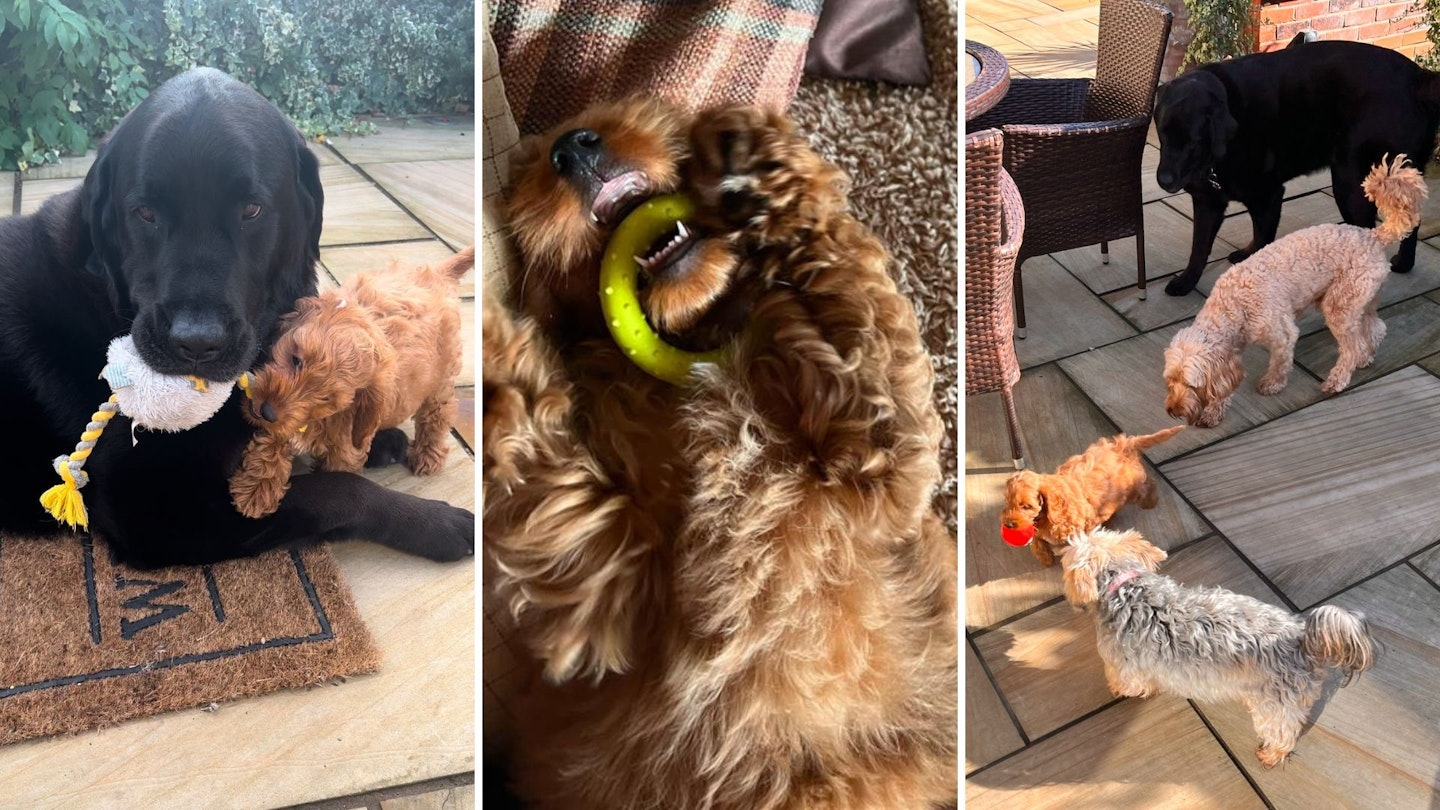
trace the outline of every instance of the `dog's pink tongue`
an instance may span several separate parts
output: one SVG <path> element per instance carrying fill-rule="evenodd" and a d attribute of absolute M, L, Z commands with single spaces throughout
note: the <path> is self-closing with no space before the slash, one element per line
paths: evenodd
<path fill-rule="evenodd" d="M 592 216 L 596 222 L 606 226 L 615 224 L 626 203 L 638 196 L 644 196 L 650 192 L 651 186 L 647 175 L 639 171 L 630 171 L 605 181 L 597 193 L 592 208 Z"/>
<path fill-rule="evenodd" d="M 1033 524 L 1030 526 L 1022 529 L 1018 528 L 1011 528 L 1002 525 L 1001 532 L 1002 538 L 1004 542 L 1012 546 L 1019 547 L 1023 547 L 1029 544 L 1033 538 L 1036 532 L 1036 528 Z"/>

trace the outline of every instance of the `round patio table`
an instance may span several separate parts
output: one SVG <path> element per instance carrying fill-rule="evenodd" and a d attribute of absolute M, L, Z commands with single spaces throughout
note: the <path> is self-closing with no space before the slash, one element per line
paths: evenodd
<path fill-rule="evenodd" d="M 992 108 L 1007 93 L 1010 80 L 1008 63 L 998 51 L 981 43 L 967 39 L 965 43 L 966 97 L 966 121 L 972 120 Z"/>

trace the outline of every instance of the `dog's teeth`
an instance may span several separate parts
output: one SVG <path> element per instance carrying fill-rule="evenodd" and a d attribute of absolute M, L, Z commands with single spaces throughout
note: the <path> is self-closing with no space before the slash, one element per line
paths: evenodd
<path fill-rule="evenodd" d="M 590 218 L 592 222 L 598 224 L 599 220 L 598 215 L 592 210 L 590 213 Z"/>
<path fill-rule="evenodd" d="M 682 220 L 677 223 L 677 228 L 680 238 L 684 238 L 689 235 Z"/>
<path fill-rule="evenodd" d="M 645 258 L 637 255 L 633 257 L 637 262 L 642 269 L 648 269 L 648 265 Z"/>

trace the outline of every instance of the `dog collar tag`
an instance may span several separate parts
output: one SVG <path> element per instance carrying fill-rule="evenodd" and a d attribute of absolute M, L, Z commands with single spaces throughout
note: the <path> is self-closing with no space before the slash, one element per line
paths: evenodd
<path fill-rule="evenodd" d="M 1213 168 L 1208 171 L 1207 180 L 1213 189 L 1219 191 L 1223 190 L 1218 178 L 1217 174 Z"/>

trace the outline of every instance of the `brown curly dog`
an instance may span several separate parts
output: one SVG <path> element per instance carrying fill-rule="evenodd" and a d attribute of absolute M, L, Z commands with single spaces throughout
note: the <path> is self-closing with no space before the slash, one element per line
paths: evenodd
<path fill-rule="evenodd" d="M 1146 473 L 1142 452 L 1172 437 L 1185 427 L 1180 425 L 1143 436 L 1133 437 L 1125 435 L 1099 439 L 1081 454 L 1069 458 L 1051 475 L 1026 470 L 1012 474 L 1006 483 L 1002 525 L 1009 529 L 1036 528 L 1035 539 L 1029 544 L 1037 559 L 1047 568 L 1055 563 L 1055 554 L 1070 537 L 1098 528 L 1129 502 L 1136 502 L 1146 510 L 1157 505 L 1157 494 Z"/>
<path fill-rule="evenodd" d="M 956 799 L 957 717 L 956 542 L 932 511 L 942 427 L 933 404 L 933 376 L 911 304 L 896 291 L 881 243 L 847 211 L 843 180 L 779 114 L 732 106 L 691 115 L 639 99 L 590 111 L 531 144 L 518 163 L 511 222 L 526 265 L 512 284 L 522 313 L 487 299 L 483 319 L 483 540 L 491 567 L 489 582 L 508 603 L 543 672 L 518 708 L 514 787 L 536 807 L 773 810 L 780 808 L 925 808 Z M 728 346 L 725 360 L 695 367 L 691 384 L 680 388 L 652 378 L 631 363 L 606 334 L 598 303 L 599 254 L 613 227 L 639 200 L 676 189 L 693 198 L 699 214 L 639 258 L 648 276 L 641 306 L 671 342 L 698 348 Z"/>
<path fill-rule="evenodd" d="M 241 465 L 229 482 L 235 508 L 251 518 L 274 513 L 288 488 L 294 453 L 313 454 L 322 470 L 352 472 L 405 459 L 408 469 L 421 476 L 439 471 L 448 453 L 447 437 L 457 409 L 453 388 L 462 364 L 461 328 L 457 292 L 458 281 L 474 264 L 473 246 L 434 266 L 395 266 L 382 271 L 357 274 L 339 288 L 296 301 L 297 310 L 282 318 L 282 332 L 271 349 L 269 362 L 254 373 L 245 415 L 259 430 L 246 448 Z M 410 444 L 397 426 L 414 416 L 416 438 Z"/>

